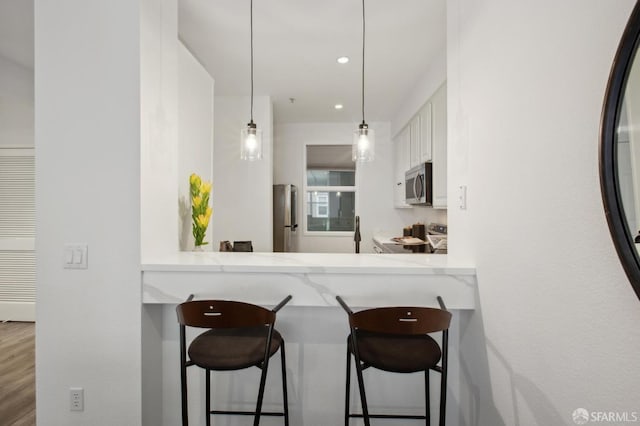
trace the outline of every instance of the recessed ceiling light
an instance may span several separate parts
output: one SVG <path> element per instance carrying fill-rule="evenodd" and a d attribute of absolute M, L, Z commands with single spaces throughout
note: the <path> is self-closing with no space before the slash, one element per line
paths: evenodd
<path fill-rule="evenodd" d="M 334 108 L 337 110 L 339 110 L 343 109 L 343 105 L 341 104 L 338 104 L 334 105 Z"/>
<path fill-rule="evenodd" d="M 345 64 L 349 62 L 349 57 L 343 56 L 336 59 L 339 64 Z"/>

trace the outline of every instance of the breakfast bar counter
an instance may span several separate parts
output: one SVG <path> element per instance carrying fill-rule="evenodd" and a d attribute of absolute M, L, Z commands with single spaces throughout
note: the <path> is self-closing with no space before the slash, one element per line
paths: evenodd
<path fill-rule="evenodd" d="M 336 306 L 335 296 L 339 294 L 356 306 L 362 307 L 395 304 L 414 304 L 436 305 L 436 295 L 442 296 L 450 309 L 475 309 L 475 268 L 450 262 L 448 255 L 407 254 L 381 255 L 377 254 L 275 253 L 197 252 L 180 252 L 170 255 L 157 257 L 143 264 L 143 304 L 181 303 L 191 294 L 201 297 L 238 298 L 252 303 L 265 304 L 276 302 L 288 294 L 294 296 L 290 304 L 294 306 Z"/>

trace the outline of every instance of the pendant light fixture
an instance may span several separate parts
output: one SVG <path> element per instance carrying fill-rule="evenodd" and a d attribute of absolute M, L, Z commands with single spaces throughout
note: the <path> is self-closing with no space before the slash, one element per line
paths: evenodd
<path fill-rule="evenodd" d="M 250 110 L 250 121 L 245 128 L 241 129 L 241 159 L 251 161 L 262 159 L 262 130 L 257 128 L 256 124 L 253 121 L 253 98 L 254 94 L 253 71 L 253 0 L 250 0 L 250 32 L 251 72 L 251 87 Z"/>
<path fill-rule="evenodd" d="M 352 149 L 352 157 L 353 161 L 362 162 L 366 162 L 373 161 L 375 152 L 375 138 L 374 131 L 370 129 L 365 120 L 364 108 L 365 104 L 364 97 L 364 90 L 365 82 L 364 78 L 365 68 L 365 0 L 362 0 L 362 122 L 354 133 Z"/>

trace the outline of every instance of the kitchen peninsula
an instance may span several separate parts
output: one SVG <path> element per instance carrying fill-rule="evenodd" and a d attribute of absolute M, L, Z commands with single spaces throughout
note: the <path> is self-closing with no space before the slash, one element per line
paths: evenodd
<path fill-rule="evenodd" d="M 283 253 L 185 252 L 180 252 L 173 255 L 159 257 L 142 265 L 143 275 L 143 304 L 182 303 L 191 293 L 204 297 L 236 297 L 253 303 L 267 304 L 289 294 L 294 295 L 290 305 L 299 306 L 336 306 L 335 296 L 340 295 L 351 300 L 354 305 L 363 307 L 387 305 L 393 303 L 436 305 L 435 296 L 442 295 L 450 309 L 474 309 L 475 268 L 451 264 L 446 255 L 401 255 L 383 256 L 372 254 Z"/>
<path fill-rule="evenodd" d="M 267 306 L 274 304 L 290 293 L 294 298 L 278 315 L 277 326 L 287 342 L 288 380 L 290 384 L 289 400 L 292 425 L 339 424 L 342 418 L 346 339 L 348 332 L 348 319 L 334 298 L 340 294 L 352 306 L 361 308 L 388 305 L 412 305 L 437 306 L 436 296 L 441 296 L 454 315 L 450 335 L 449 393 L 452 401 L 457 400 L 460 390 L 460 369 L 459 352 L 461 331 L 476 303 L 476 268 L 452 262 L 447 255 L 407 255 L 288 253 L 181 252 L 145 260 L 142 267 L 143 333 L 143 358 L 148 366 L 143 377 L 145 424 L 178 425 L 180 409 L 176 306 L 192 294 L 197 298 L 235 299 Z M 421 381 L 410 375 L 388 384 L 385 376 L 371 375 L 368 379 L 372 385 L 371 402 L 380 411 L 400 407 L 409 412 L 422 410 Z M 248 407 L 255 398 L 253 370 L 249 369 L 242 375 L 216 376 L 213 392 L 223 397 L 221 404 Z M 265 398 L 265 406 L 280 404 L 279 371 L 270 371 Z M 195 422 L 203 415 L 202 398 L 190 398 L 189 411 Z M 447 408 L 447 420 L 456 425 L 460 412 L 454 403 Z M 190 386 L 197 390 L 204 376 L 189 371 Z M 438 389 L 433 387 L 431 397 L 438 398 Z M 230 419 L 233 425 L 243 420 Z M 321 399 L 324 404 L 310 403 Z"/>

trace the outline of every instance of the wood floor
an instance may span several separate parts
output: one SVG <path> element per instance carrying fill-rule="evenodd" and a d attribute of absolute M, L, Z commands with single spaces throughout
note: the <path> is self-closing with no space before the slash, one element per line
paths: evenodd
<path fill-rule="evenodd" d="M 24 322 L 9 322 L 0 324 L 0 426 L 35 426 L 35 324 Z"/>

